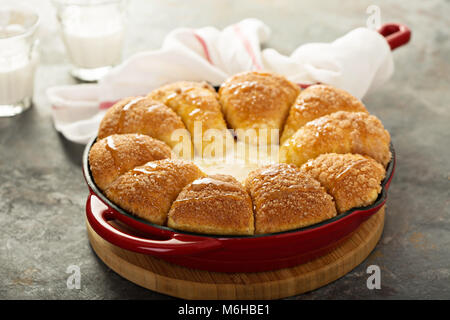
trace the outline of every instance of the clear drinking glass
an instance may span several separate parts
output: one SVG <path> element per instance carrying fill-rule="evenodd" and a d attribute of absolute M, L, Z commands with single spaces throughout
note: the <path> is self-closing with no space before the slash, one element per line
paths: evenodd
<path fill-rule="evenodd" d="M 38 56 L 36 32 L 39 22 L 39 17 L 37 13 L 30 8 L 7 3 L 9 4 L 0 5 L 0 117 L 10 117 L 21 113 L 30 107 L 32 101 L 35 70 L 38 62 Z"/>
<path fill-rule="evenodd" d="M 106 74 L 112 66 L 120 63 L 124 41 L 126 8 L 128 0 L 53 0 L 61 26 L 63 40 L 72 65 L 71 73 L 74 77 L 84 81 L 96 81 Z"/>

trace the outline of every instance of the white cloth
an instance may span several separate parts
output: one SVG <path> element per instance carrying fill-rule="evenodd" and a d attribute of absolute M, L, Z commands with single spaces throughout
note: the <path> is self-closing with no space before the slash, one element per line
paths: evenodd
<path fill-rule="evenodd" d="M 272 49 L 261 50 L 260 45 L 269 38 L 270 30 L 263 22 L 255 19 L 246 19 L 238 23 L 227 27 L 221 31 L 212 27 L 196 29 L 183 28 L 174 30 L 166 37 L 161 49 L 135 54 L 115 68 L 96 84 L 84 84 L 52 87 L 46 91 L 52 107 L 52 114 L 56 128 L 69 140 L 79 143 L 85 143 L 97 133 L 98 126 L 106 109 L 114 102 L 124 97 L 145 95 L 152 90 L 164 84 L 179 80 L 206 81 L 217 87 L 228 77 L 239 72 L 250 70 L 268 70 L 284 75 L 292 81 L 301 84 L 325 83 L 341 88 L 360 98 L 389 79 L 393 72 L 393 61 L 390 48 L 384 38 L 378 32 L 365 28 L 358 28 L 330 43 L 313 43 L 301 45 L 289 56 L 285 56 Z"/>

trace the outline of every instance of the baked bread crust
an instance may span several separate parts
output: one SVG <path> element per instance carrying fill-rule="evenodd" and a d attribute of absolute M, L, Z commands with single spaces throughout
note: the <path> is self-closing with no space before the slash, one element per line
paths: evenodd
<path fill-rule="evenodd" d="M 207 130 L 214 129 L 225 144 L 226 139 L 232 139 L 231 135 L 227 129 L 227 125 L 223 116 L 217 94 L 212 86 L 204 82 L 179 81 L 161 87 L 149 93 L 147 97 L 161 102 L 167 105 L 180 116 L 191 135 L 195 139 L 198 135 L 194 133 L 196 122 L 201 123 L 202 127 L 202 137 L 201 141 L 193 141 L 197 154 L 208 157 L 217 155 L 214 151 L 213 139 L 205 134 Z M 222 150 L 222 155 L 227 150 Z"/>
<path fill-rule="evenodd" d="M 317 181 L 294 165 L 284 164 L 280 163 L 259 168 L 251 172 L 247 178 L 245 186 L 253 201 L 255 221 L 255 234 L 280 232 L 307 226 L 329 219 L 336 216 L 336 209 L 333 199 Z"/>
<path fill-rule="evenodd" d="M 112 106 L 106 113 L 99 127 L 98 138 L 101 139 L 113 134 L 134 133 L 141 133 L 157 139 L 163 141 L 172 148 L 180 141 L 172 138 L 172 132 L 176 130 L 186 130 L 181 118 L 169 108 L 160 102 L 148 98 L 140 97 L 130 97 L 121 100 Z"/>
<path fill-rule="evenodd" d="M 171 149 L 163 142 L 157 140 L 145 135 L 137 134 L 115 134 L 99 140 L 91 147 L 89 154 L 89 163 L 93 178 L 97 185 L 101 190 L 105 190 L 114 180 L 127 171 L 151 161 L 171 158 L 172 154 Z"/>
<path fill-rule="evenodd" d="M 331 153 L 329 154 L 323 154 L 314 159 L 310 160 L 301 167 L 303 171 L 309 174 L 321 183 L 328 193 L 333 196 L 337 207 L 338 213 L 342 213 L 356 207 L 360 207 L 370 205 L 377 199 L 378 195 L 381 191 L 381 182 L 385 176 L 385 171 L 384 167 L 373 159 L 369 157 L 356 154 L 339 154 Z"/>
<path fill-rule="evenodd" d="M 186 185 L 199 178 L 205 175 L 195 164 L 187 161 L 175 159 L 165 159 L 163 160 L 151 161 L 144 165 L 136 167 L 117 178 L 106 190 L 106 196 L 116 204 L 135 215 L 153 223 L 162 225 L 166 223 L 167 214 L 173 202 L 181 191 Z"/>
<path fill-rule="evenodd" d="M 168 226 L 176 229 L 201 233 L 223 235 L 253 235 L 254 227 L 252 207 L 252 202 L 250 197 L 243 187 L 234 177 L 227 175 L 212 175 L 194 181 L 183 189 L 170 209 L 168 216 Z"/>
<path fill-rule="evenodd" d="M 308 122 L 318 118 L 338 111 L 361 112 L 369 113 L 361 101 L 345 91 L 334 87 L 320 84 L 322 85 L 314 85 L 302 90 L 289 112 L 280 141 L 281 144 L 294 134 L 300 128 Z"/>
<path fill-rule="evenodd" d="M 391 158 L 391 154 L 389 148 L 390 140 L 390 136 L 387 130 L 385 130 L 380 120 L 375 116 L 360 112 L 352 112 L 340 111 L 319 118 L 309 122 L 300 129 L 280 147 L 280 161 L 282 162 L 295 164 L 299 166 L 311 159 L 315 158 L 321 154 L 328 153 L 350 153 L 366 155 L 373 158 L 385 167 Z"/>
<path fill-rule="evenodd" d="M 252 72 L 244 72 L 233 76 L 223 83 L 219 91 L 219 98 L 222 105 L 225 117 L 230 126 L 235 130 L 240 129 L 244 130 L 251 129 L 256 129 L 256 138 L 248 137 L 249 143 L 257 145 L 261 129 L 278 129 L 280 135 L 285 120 L 291 107 L 300 91 L 299 87 L 282 76 L 271 73 L 251 71 Z M 267 139 L 267 144 L 277 143 L 279 137 L 273 142 L 269 133 Z M 245 136 L 237 130 L 237 135 L 240 140 L 244 140 Z"/>

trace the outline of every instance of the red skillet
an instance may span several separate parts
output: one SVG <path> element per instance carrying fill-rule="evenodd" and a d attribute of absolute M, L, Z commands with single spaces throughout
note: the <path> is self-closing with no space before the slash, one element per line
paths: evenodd
<path fill-rule="evenodd" d="M 96 139 L 93 139 L 86 147 L 83 157 L 83 172 L 90 191 L 86 206 L 86 213 L 89 224 L 99 235 L 109 242 L 124 249 L 140 253 L 147 254 L 181 265 L 188 267 L 213 271 L 228 272 L 252 272 L 272 270 L 288 267 L 300 264 L 327 253 L 353 233 L 360 224 L 379 211 L 386 201 L 387 193 L 394 172 L 396 160 L 394 150 L 391 144 L 392 159 L 387 167 L 386 177 L 382 183 L 382 190 L 377 200 L 371 206 L 353 209 L 336 217 L 315 225 L 290 231 L 273 234 L 250 236 L 212 236 L 179 231 L 163 226 L 156 225 L 134 216 L 117 206 L 102 194 L 93 181 L 88 162 L 88 154 Z M 392 49 L 409 42 L 410 32 L 407 27 L 395 24 L 383 25 L 380 31 L 387 39 Z M 129 228 L 125 230 L 108 222 L 112 220 L 124 224 Z"/>
<path fill-rule="evenodd" d="M 213 236 L 180 231 L 163 226 L 156 225 L 134 216 L 117 206 L 104 196 L 95 184 L 92 178 L 88 163 L 88 153 L 95 139 L 87 145 L 83 158 L 83 169 L 86 181 L 90 190 L 86 206 L 87 218 L 92 228 L 102 237 L 109 242 L 121 248 L 158 257 L 177 264 L 193 268 L 225 272 L 241 272 L 264 271 L 293 266 L 307 261 L 324 254 L 336 246 L 347 237 L 363 222 L 378 211 L 385 204 L 389 185 L 393 175 L 395 166 L 395 152 L 391 146 L 393 157 L 387 167 L 386 177 L 382 183 L 382 190 L 376 202 L 370 206 L 351 210 L 331 219 L 315 225 L 290 231 L 273 234 L 249 236 Z M 113 220 L 123 223 L 128 227 L 126 231 L 108 223 Z"/>

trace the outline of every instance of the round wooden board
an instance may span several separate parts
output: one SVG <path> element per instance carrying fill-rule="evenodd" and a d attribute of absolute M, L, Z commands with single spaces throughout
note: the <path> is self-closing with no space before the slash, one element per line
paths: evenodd
<path fill-rule="evenodd" d="M 345 275 L 362 262 L 375 247 L 383 231 L 385 211 L 383 207 L 380 211 L 365 222 L 340 246 L 328 254 L 307 263 L 295 267 L 266 272 L 248 273 L 222 273 L 191 269 L 166 262 L 160 259 L 122 249 L 111 244 L 102 238 L 87 224 L 88 235 L 92 248 L 104 263 L 121 276 L 141 286 L 157 292 L 184 299 L 276 299 L 296 295 L 319 288 Z"/>

